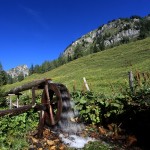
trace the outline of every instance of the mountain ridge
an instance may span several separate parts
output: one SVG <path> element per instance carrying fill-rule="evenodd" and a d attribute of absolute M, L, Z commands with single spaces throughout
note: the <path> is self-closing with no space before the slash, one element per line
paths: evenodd
<path fill-rule="evenodd" d="M 139 16 L 132 16 L 129 18 L 122 18 L 114 20 L 111 21 L 106 24 L 103 25 L 94 30 L 93 30 L 86 34 L 82 36 L 73 42 L 68 46 L 66 48 L 63 53 L 63 56 L 67 57 L 68 56 L 73 56 L 76 50 L 76 49 L 80 49 L 83 53 L 87 53 L 96 47 L 98 50 L 95 52 L 118 45 L 123 44 L 136 39 L 140 36 L 141 28 L 141 24 L 142 20 L 150 20 L 150 16 L 149 15 L 143 18 Z"/>
<path fill-rule="evenodd" d="M 23 64 L 25 65 L 20 65 L 5 72 L 13 78 L 14 78 L 18 77 L 21 73 L 23 76 L 24 77 L 25 77 L 29 75 L 29 70 L 27 66 L 28 65 Z"/>

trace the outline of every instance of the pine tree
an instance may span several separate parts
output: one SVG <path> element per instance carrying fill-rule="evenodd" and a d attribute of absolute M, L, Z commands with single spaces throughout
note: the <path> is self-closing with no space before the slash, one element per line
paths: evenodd
<path fill-rule="evenodd" d="M 33 64 L 32 64 L 29 70 L 29 75 L 32 75 L 34 72 L 34 68 Z"/>
<path fill-rule="evenodd" d="M 77 59 L 83 56 L 83 54 L 82 47 L 79 45 L 77 45 L 74 51 L 74 53 L 73 58 L 76 59 Z"/>
<path fill-rule="evenodd" d="M 20 73 L 18 76 L 18 80 L 19 82 L 23 80 L 24 80 L 24 76 L 23 73 Z"/>
<path fill-rule="evenodd" d="M 7 84 L 7 74 L 3 69 L 3 67 L 1 63 L 0 64 L 0 86 Z"/>

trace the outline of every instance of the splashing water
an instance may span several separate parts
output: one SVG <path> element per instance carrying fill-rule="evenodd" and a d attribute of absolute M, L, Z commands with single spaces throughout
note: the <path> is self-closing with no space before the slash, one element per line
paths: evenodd
<path fill-rule="evenodd" d="M 83 148 L 85 144 L 86 144 L 90 141 L 95 141 L 95 140 L 89 137 L 86 138 L 80 137 L 76 135 L 70 135 L 67 137 L 66 137 L 62 134 L 60 134 L 59 137 L 64 143 L 70 147 L 75 148 Z"/>
<path fill-rule="evenodd" d="M 59 86 L 62 97 L 62 111 L 60 121 L 58 122 L 57 129 L 60 133 L 59 134 L 59 138 L 66 144 L 70 147 L 79 148 L 83 148 L 85 144 L 89 142 L 89 141 L 93 141 L 95 140 L 89 137 L 85 138 L 76 135 L 78 135 L 83 131 L 85 127 L 84 126 L 82 123 L 79 123 L 71 121 L 71 120 L 79 115 L 78 111 L 74 110 L 74 104 L 66 87 L 61 87 L 61 85 Z M 64 133 L 66 134 L 67 132 L 67 136 L 64 135 Z"/>

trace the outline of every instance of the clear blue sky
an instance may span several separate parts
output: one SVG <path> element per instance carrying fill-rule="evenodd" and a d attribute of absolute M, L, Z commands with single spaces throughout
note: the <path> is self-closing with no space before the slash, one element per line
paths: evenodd
<path fill-rule="evenodd" d="M 7 70 L 15 67 L 19 65 L 26 64 L 30 67 L 31 65 L 42 64 L 46 60 L 52 60 L 58 58 L 59 54 L 63 52 L 67 46 L 78 38 L 103 24 L 104 24 L 111 20 L 116 19 L 120 17 L 129 17 L 135 15 L 145 16 L 150 13 L 150 0 L 0 0 L 0 61 L 2 65 L 4 70 Z"/>

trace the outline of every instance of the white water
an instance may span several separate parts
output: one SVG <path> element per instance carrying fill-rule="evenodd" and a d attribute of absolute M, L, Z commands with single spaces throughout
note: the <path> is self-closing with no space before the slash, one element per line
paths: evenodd
<path fill-rule="evenodd" d="M 56 132 L 59 133 L 59 137 L 63 143 L 69 146 L 69 147 L 76 148 L 83 148 L 89 141 L 93 141 L 95 140 L 89 137 L 84 138 L 84 137 L 77 136 L 77 134 L 82 132 L 83 131 L 85 127 L 82 123 L 72 122 L 72 118 L 78 117 L 79 114 L 77 110 L 74 110 L 74 105 L 73 101 L 70 100 L 70 96 L 68 96 L 66 92 L 62 90 L 61 92 L 62 96 L 62 111 L 60 121 L 58 122 L 58 126 L 55 128 L 57 129 Z M 62 134 L 63 133 L 65 134 Z M 68 136 L 65 136 L 66 135 Z"/>
<path fill-rule="evenodd" d="M 86 144 L 90 141 L 96 141 L 92 138 L 88 137 L 86 138 L 80 137 L 76 135 L 70 135 L 66 137 L 62 134 L 60 134 L 59 137 L 62 141 L 62 142 L 70 147 L 75 148 L 83 148 L 85 145 Z"/>

